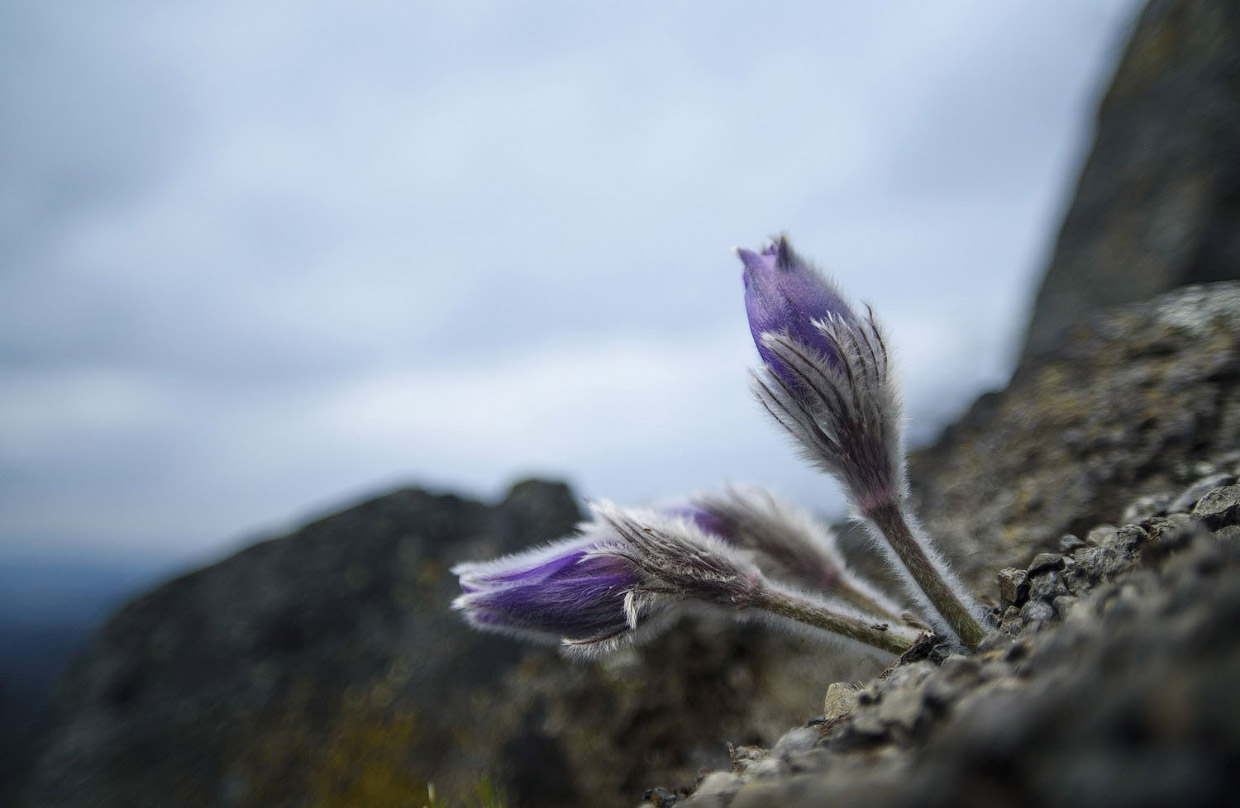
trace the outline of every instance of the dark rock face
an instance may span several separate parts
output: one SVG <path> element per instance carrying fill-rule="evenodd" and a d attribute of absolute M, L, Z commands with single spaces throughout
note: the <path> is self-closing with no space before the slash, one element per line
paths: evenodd
<path fill-rule="evenodd" d="M 466 631 L 446 607 L 455 591 L 447 569 L 467 552 L 509 552 L 546 536 L 566 533 L 580 516 L 573 498 L 563 485 L 524 483 L 496 507 L 412 490 L 396 492 L 310 524 L 289 537 L 260 543 L 220 563 L 169 582 L 126 606 L 110 621 L 96 645 L 61 684 L 53 724 L 23 793 L 26 806 L 135 805 L 385 804 L 390 793 L 425 794 L 429 777 L 475 761 L 457 753 L 450 742 L 459 714 L 471 712 L 476 695 L 494 690 L 520 655 L 516 645 Z"/>
<path fill-rule="evenodd" d="M 1096 118 L 1096 138 L 1061 229 L 1050 266 L 1043 279 L 1026 337 L 1022 364 L 1056 350 L 1067 341 L 1068 333 L 1100 308 L 1143 301 L 1179 286 L 1240 278 L 1240 6 L 1231 0 L 1152 0 L 1144 10 Z"/>
<path fill-rule="evenodd" d="M 1146 494 L 1155 498 L 1133 506 L 1155 514 L 1171 502 L 1156 500 L 1159 493 L 1178 489 L 1184 481 L 1219 472 L 1234 461 L 1240 442 L 1240 283 L 1222 283 L 1187 288 L 1095 319 L 1067 347 L 1020 372 L 1004 392 L 985 396 L 933 447 L 913 454 L 910 472 L 923 521 L 961 571 L 982 592 L 1000 568 L 1026 565 L 1038 552 L 1059 550 L 1066 533 L 1082 538 L 1093 524 L 1119 521 L 1127 504 Z"/>
<path fill-rule="evenodd" d="M 494 506 L 415 490 L 397 491 L 309 525 L 289 536 L 256 545 L 218 564 L 167 583 L 127 606 L 110 621 L 97 644 L 61 683 L 54 719 L 17 804 L 28 806 L 298 806 L 423 804 L 430 782 L 441 799 L 473 798 L 483 778 L 507 796 L 507 806 L 623 806 L 639 800 L 652 775 L 671 781 L 691 780 L 699 767 L 726 763 L 726 741 L 768 742 L 808 711 L 835 677 L 877 672 L 882 662 L 850 653 L 825 654 L 815 643 L 716 620 L 688 620 L 649 646 L 600 664 L 572 664 L 550 650 L 472 631 L 448 608 L 459 587 L 448 569 L 459 560 L 491 557 L 568 533 L 581 515 L 566 486 L 527 481 Z"/>
<path fill-rule="evenodd" d="M 928 658 L 900 660 L 879 678 L 860 686 L 837 683 L 827 689 L 823 716 L 784 734 L 771 748 L 742 747 L 733 751 L 730 770 L 707 774 L 692 791 L 653 790 L 646 805 L 723 808 L 830 805 L 866 807 L 1060 805 L 1222 805 L 1234 803 L 1235 774 L 1240 763 L 1240 575 L 1240 515 L 1235 506 L 1240 488 L 1229 484 L 1198 494 L 1197 507 L 1094 530 L 1068 554 L 1041 554 L 1025 569 L 1005 569 L 998 574 L 1000 627 L 972 657 L 930 653 Z M 1230 476 L 1240 472 L 1240 461 L 1227 468 Z"/>

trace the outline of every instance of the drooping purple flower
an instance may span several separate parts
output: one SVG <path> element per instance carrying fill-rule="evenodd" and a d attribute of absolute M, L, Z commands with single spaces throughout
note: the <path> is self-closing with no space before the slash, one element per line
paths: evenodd
<path fill-rule="evenodd" d="M 659 508 L 660 512 L 670 517 L 683 519 L 692 523 L 705 533 L 717 536 L 731 543 L 737 527 L 720 515 L 694 502 L 689 502 Z"/>
<path fill-rule="evenodd" d="M 730 486 L 721 494 L 696 494 L 686 503 L 660 508 L 663 513 L 688 520 L 707 533 L 719 537 L 730 545 L 753 553 L 753 559 L 763 574 L 841 599 L 857 609 L 886 619 L 899 621 L 899 609 L 880 592 L 850 570 L 838 548 L 834 532 L 808 512 L 762 489 L 752 486 Z"/>
<path fill-rule="evenodd" d="M 838 346 L 816 326 L 814 322 L 839 318 L 850 322 L 857 319 L 837 288 L 810 264 L 793 251 L 787 239 L 781 236 L 760 252 L 739 248 L 735 251 L 744 265 L 745 304 L 751 332 L 762 360 L 789 383 L 797 383 L 791 372 L 764 342 L 763 335 L 770 333 L 785 333 L 793 340 L 827 359 L 832 365 L 839 364 Z"/>
<path fill-rule="evenodd" d="M 581 535 L 489 562 L 460 564 L 452 570 L 460 576 L 463 593 L 452 604 L 476 628 L 559 644 L 568 653 L 591 658 L 650 637 L 668 624 L 680 602 L 693 600 L 736 613 L 754 609 L 774 621 L 789 620 L 895 653 L 902 653 L 915 638 L 907 628 L 874 621 L 873 616 L 839 608 L 767 580 L 747 552 L 728 544 L 685 518 L 652 511 L 620 509 L 602 502 L 593 508 L 595 520 L 581 527 Z"/>
<path fill-rule="evenodd" d="M 463 593 L 452 604 L 475 627 L 537 641 L 558 643 L 568 652 L 591 657 L 649 638 L 666 625 L 680 602 L 692 600 L 744 610 L 761 574 L 746 553 L 726 544 L 714 534 L 687 523 L 684 519 L 653 511 L 618 508 L 605 502 L 592 505 L 595 519 L 582 525 L 578 536 L 486 562 L 456 565 Z"/>
<path fill-rule="evenodd" d="M 637 629 L 652 612 L 651 605 L 636 595 L 642 581 L 633 566 L 619 557 L 595 554 L 608 543 L 595 532 L 482 563 L 462 563 L 452 570 L 459 576 L 463 594 L 452 603 L 474 626 L 539 641 L 588 645 L 607 642 Z"/>

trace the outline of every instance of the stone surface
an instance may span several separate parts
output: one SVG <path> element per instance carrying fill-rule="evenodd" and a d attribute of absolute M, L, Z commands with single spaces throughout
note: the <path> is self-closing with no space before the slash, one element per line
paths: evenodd
<path fill-rule="evenodd" d="M 1186 488 L 1166 506 L 1165 511 L 1170 512 L 1190 512 L 1200 499 L 1216 488 L 1232 485 L 1236 482 L 1236 477 L 1232 474 L 1225 472 L 1218 472 L 1209 474 Z"/>
<path fill-rule="evenodd" d="M 1075 340 L 1072 333 L 1099 309 L 1142 301 L 1180 286 L 1240 278 L 1240 39 L 1240 6 L 1231 0 L 1156 0 L 1146 6 L 1097 114 L 1094 141 L 1039 290 L 1026 335 L 1022 365 L 1046 356 Z"/>
<path fill-rule="evenodd" d="M 823 718 L 825 723 L 832 723 L 848 715 L 855 709 L 859 702 L 858 687 L 848 683 L 836 682 L 829 685 L 824 701 L 824 709 Z"/>
<path fill-rule="evenodd" d="M 1028 574 L 1026 570 L 1009 567 L 1001 570 L 997 575 L 1000 596 L 1004 605 L 1011 605 L 1023 602 L 1028 594 Z"/>
<path fill-rule="evenodd" d="M 1064 566 L 1064 560 L 1063 556 L 1055 553 L 1039 553 L 1030 563 L 1028 569 L 1028 575 L 1031 577 L 1040 575 L 1047 572 L 1062 570 Z"/>
<path fill-rule="evenodd" d="M 946 431 L 938 445 L 912 454 L 909 472 L 922 521 L 975 590 L 987 592 L 997 570 L 1010 566 L 1024 567 L 1036 553 L 1058 550 L 1058 539 L 1066 533 L 1085 536 L 1088 543 L 1100 544 L 1109 528 L 1098 523 L 1119 519 L 1132 502 L 1142 496 L 1182 491 L 1192 481 L 1180 472 L 1203 462 L 1213 472 L 1240 441 L 1240 284 L 1226 283 L 1185 288 L 1098 319 L 1057 355 L 1025 370 L 1001 393 L 984 396 L 961 422 Z"/>
<path fill-rule="evenodd" d="M 1199 520 L 1212 529 L 1217 529 L 1240 522 L 1240 486 L 1232 485 L 1213 489 L 1197 502 L 1192 514 L 1193 518 Z"/>
<path fill-rule="evenodd" d="M 691 794 L 677 805 L 727 808 L 832 805 L 873 807 L 975 805 L 1229 805 L 1240 755 L 1240 702 L 1234 685 L 1240 675 L 1240 529 L 1231 524 L 1216 533 L 1195 530 L 1171 553 L 1150 542 L 1134 544 L 1124 538 L 1130 525 L 1098 533 L 1102 544 L 1081 547 L 1063 560 L 1063 574 L 1073 573 L 1083 596 L 1058 599 L 1062 607 L 1031 600 L 1012 632 L 991 635 L 975 657 L 948 656 L 937 665 L 929 660 L 894 665 L 866 686 L 836 684 L 828 691 L 869 694 L 833 721 L 820 723 L 815 742 L 805 727 L 789 731 L 768 755 L 752 747 L 730 774 L 728 796 Z M 776 758 L 776 750 L 796 747 L 801 765 L 794 767 Z M 1183 512 L 1166 517 L 1178 524 Z"/>

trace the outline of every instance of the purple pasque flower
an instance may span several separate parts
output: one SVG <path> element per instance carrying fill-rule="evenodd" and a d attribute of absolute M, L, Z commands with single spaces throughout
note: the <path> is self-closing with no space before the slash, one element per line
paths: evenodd
<path fill-rule="evenodd" d="M 899 622 L 900 609 L 882 593 L 851 570 L 838 547 L 834 532 L 808 512 L 766 490 L 753 486 L 732 485 L 719 494 L 696 494 L 685 504 L 662 509 L 666 513 L 690 520 L 705 532 L 718 536 L 731 545 L 752 552 L 753 559 L 763 573 L 775 579 L 787 581 L 842 600 L 861 611 Z"/>
<path fill-rule="evenodd" d="M 578 536 L 486 562 L 458 564 L 452 571 L 459 576 L 463 594 L 452 603 L 474 627 L 536 641 L 559 643 L 567 652 L 593 657 L 649 638 L 671 621 L 675 605 L 689 599 L 734 609 L 746 609 L 762 577 L 749 555 L 679 518 L 652 511 L 618 508 L 606 502 L 592 505 L 594 520 L 583 525 Z"/>
<path fill-rule="evenodd" d="M 462 563 L 452 569 L 459 577 L 463 593 L 453 603 L 453 608 L 462 612 L 474 627 L 536 641 L 585 648 L 617 645 L 663 611 L 656 599 L 641 592 L 641 577 L 632 565 L 619 557 L 597 554 L 612 540 L 594 525 L 586 525 L 583 534 L 519 553 L 480 563 Z"/>
<path fill-rule="evenodd" d="M 837 288 L 815 268 L 793 251 L 786 237 L 780 236 L 759 253 L 738 247 L 735 252 L 744 264 L 745 303 L 751 332 L 760 355 L 764 362 L 791 384 L 798 384 L 794 376 L 764 342 L 763 335 L 770 333 L 782 333 L 834 364 L 838 364 L 837 346 L 814 325 L 815 321 L 837 318 L 850 322 L 857 319 Z"/>
<path fill-rule="evenodd" d="M 860 318 L 840 300 L 838 291 L 809 268 L 782 239 L 761 254 L 739 253 L 746 266 L 746 305 L 765 366 L 753 374 L 753 393 L 769 414 L 792 436 L 806 460 L 839 480 L 855 512 L 881 540 L 911 595 L 925 607 L 936 630 L 956 634 L 964 645 L 975 648 L 986 634 L 979 619 L 982 612 L 908 510 L 900 393 L 883 335 L 870 309 Z M 775 279 L 758 294 L 753 291 L 759 278 Z"/>
<path fill-rule="evenodd" d="M 795 440 L 807 460 L 840 480 L 852 504 L 862 512 L 877 504 L 896 502 L 905 495 L 901 402 L 897 382 L 890 370 L 886 341 L 870 310 L 863 318 L 854 313 L 837 289 L 794 252 L 783 236 L 760 254 L 737 251 L 746 267 L 746 308 L 765 368 L 754 373 L 753 390 L 760 403 Z"/>
<path fill-rule="evenodd" d="M 683 517 L 642 510 L 623 509 L 604 503 L 592 506 L 595 520 L 582 527 L 581 535 L 529 551 L 479 564 L 469 563 L 456 566 L 464 593 L 452 603 L 474 627 L 534 640 L 559 642 L 566 653 L 587 657 L 598 656 L 655 635 L 678 613 L 676 605 L 691 600 L 736 613 L 752 610 L 777 623 L 788 621 L 895 653 L 903 653 L 915 638 L 907 627 L 893 626 L 852 609 L 842 610 L 796 590 L 782 587 L 766 579 L 748 552 L 732 546 Z"/>

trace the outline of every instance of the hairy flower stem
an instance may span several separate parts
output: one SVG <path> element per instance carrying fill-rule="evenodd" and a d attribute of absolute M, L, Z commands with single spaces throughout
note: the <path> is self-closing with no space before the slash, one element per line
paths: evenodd
<path fill-rule="evenodd" d="M 916 538 L 901 507 L 893 502 L 869 508 L 865 513 L 885 538 L 895 553 L 934 607 L 967 648 L 976 648 L 987 633 L 973 613 L 943 576 Z"/>
<path fill-rule="evenodd" d="M 843 580 L 837 580 L 828 594 L 837 596 L 845 602 L 861 611 L 866 612 L 898 624 L 903 624 L 905 620 L 862 590 Z"/>
<path fill-rule="evenodd" d="M 794 592 L 774 587 L 763 587 L 756 593 L 750 606 L 895 654 L 903 654 L 917 640 L 921 633 L 906 626 L 872 621 L 837 612 L 820 603 Z"/>

